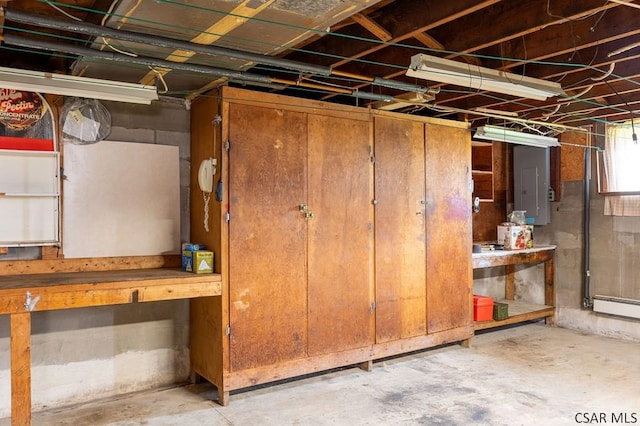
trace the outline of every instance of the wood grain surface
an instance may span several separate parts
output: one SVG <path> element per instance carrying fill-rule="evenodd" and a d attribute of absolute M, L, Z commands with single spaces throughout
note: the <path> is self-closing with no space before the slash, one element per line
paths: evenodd
<path fill-rule="evenodd" d="M 470 163 L 470 135 L 468 131 L 427 124 L 426 128 L 427 222 L 427 296 L 428 334 L 467 325 L 471 322 L 472 286 L 471 249 L 472 245 L 471 218 Z"/>
<path fill-rule="evenodd" d="M 376 275 L 376 342 L 384 342 L 426 334 L 426 286 L 425 189 L 424 129 L 423 123 L 376 116 L 375 123 L 375 150 L 376 162 L 375 171 L 376 225 L 375 229 L 376 245 L 375 255 Z"/>
<path fill-rule="evenodd" d="M 373 229 L 372 181 L 373 167 L 370 158 L 370 123 L 317 115 L 309 115 L 309 183 L 309 207 L 315 216 L 308 220 L 309 232 L 308 291 L 308 352 L 310 356 L 372 345 L 373 317 L 370 308 L 372 301 L 372 285 L 371 261 Z"/>
<path fill-rule="evenodd" d="M 271 364 L 307 355 L 307 223 L 299 209 L 299 205 L 307 202 L 307 114 L 270 108 L 230 104 L 229 115 L 231 148 L 229 152 L 229 209 L 231 217 L 229 226 L 229 301 L 231 334 L 230 347 L 231 371 Z"/>

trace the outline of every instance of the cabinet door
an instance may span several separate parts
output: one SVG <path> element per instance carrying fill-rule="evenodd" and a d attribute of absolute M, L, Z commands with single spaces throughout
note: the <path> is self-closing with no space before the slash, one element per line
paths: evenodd
<path fill-rule="evenodd" d="M 471 256 L 472 248 L 470 172 L 470 135 L 468 130 L 438 125 L 427 124 L 425 128 L 426 154 L 427 210 L 427 300 L 428 334 L 471 324 L 470 312 L 472 301 L 471 293 L 472 279 Z"/>
<path fill-rule="evenodd" d="M 229 108 L 229 135 L 231 143 L 229 154 L 229 305 L 231 331 L 230 344 L 230 369 L 234 371 L 271 364 L 306 356 L 307 342 L 307 280 L 306 257 L 307 225 L 299 210 L 299 205 L 307 200 L 307 114 L 275 109 L 231 104 Z"/>
<path fill-rule="evenodd" d="M 376 342 L 384 342 L 426 334 L 426 255 L 424 199 L 425 195 L 424 126 L 418 122 L 376 117 L 375 122 L 375 196 L 377 203 L 375 210 L 376 304 Z"/>
<path fill-rule="evenodd" d="M 309 115 L 309 208 L 315 216 L 308 220 L 309 230 L 309 356 L 362 347 L 372 344 L 373 317 L 370 310 L 372 300 L 371 287 L 372 251 L 372 164 L 370 160 L 370 123 L 358 120 Z"/>

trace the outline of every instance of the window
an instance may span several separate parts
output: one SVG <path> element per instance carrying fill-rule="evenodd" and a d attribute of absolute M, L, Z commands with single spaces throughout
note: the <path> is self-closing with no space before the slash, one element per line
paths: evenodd
<path fill-rule="evenodd" d="M 605 215 L 626 216 L 640 216 L 640 144 L 633 137 L 635 129 L 631 122 L 620 123 L 607 126 L 605 149 L 598 161 L 599 192 L 605 195 Z"/>

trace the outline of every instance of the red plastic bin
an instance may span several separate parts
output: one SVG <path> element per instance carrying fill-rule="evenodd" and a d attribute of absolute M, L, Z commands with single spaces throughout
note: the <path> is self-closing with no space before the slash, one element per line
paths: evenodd
<path fill-rule="evenodd" d="M 474 307 L 474 321 L 478 322 L 492 320 L 493 316 L 493 305 L 494 303 L 493 298 L 479 295 L 473 295 Z"/>

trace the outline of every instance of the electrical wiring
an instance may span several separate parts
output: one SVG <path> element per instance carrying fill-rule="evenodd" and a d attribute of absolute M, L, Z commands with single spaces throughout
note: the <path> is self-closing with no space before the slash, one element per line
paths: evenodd
<path fill-rule="evenodd" d="M 52 2 L 50 1 L 44 0 L 45 4 L 49 5 L 49 6 L 66 16 L 76 21 L 82 21 L 82 19 L 72 15 L 62 9 Z"/>
<path fill-rule="evenodd" d="M 164 90 L 162 91 L 158 90 L 159 95 L 160 94 L 166 94 L 169 90 L 166 82 L 161 72 L 159 71 L 154 67 L 149 66 L 148 68 L 154 73 L 161 82 L 163 84 Z"/>

